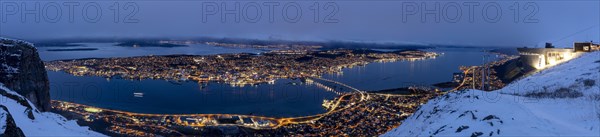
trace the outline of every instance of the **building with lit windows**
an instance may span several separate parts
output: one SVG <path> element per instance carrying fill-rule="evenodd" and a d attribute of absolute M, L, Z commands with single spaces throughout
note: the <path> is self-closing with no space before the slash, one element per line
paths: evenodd
<path fill-rule="evenodd" d="M 465 76 L 464 73 L 453 73 L 453 82 L 457 83 L 461 83 Z"/>
<path fill-rule="evenodd" d="M 555 65 L 572 59 L 586 52 L 598 51 L 598 45 L 591 42 L 575 42 L 573 48 L 555 48 L 552 46 L 546 46 L 546 48 L 518 48 L 520 56 L 522 62 L 532 67 L 537 69 L 541 69 Z"/>
<path fill-rule="evenodd" d="M 574 48 L 575 52 L 589 52 L 598 51 L 600 50 L 600 46 L 597 44 L 593 44 L 593 42 L 575 42 L 574 44 Z"/>

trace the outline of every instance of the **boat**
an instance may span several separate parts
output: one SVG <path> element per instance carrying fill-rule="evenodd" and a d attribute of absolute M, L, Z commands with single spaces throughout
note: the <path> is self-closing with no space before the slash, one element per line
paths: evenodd
<path fill-rule="evenodd" d="M 133 92 L 134 97 L 143 97 L 144 93 L 139 92 L 135 92 L 134 94 Z"/>

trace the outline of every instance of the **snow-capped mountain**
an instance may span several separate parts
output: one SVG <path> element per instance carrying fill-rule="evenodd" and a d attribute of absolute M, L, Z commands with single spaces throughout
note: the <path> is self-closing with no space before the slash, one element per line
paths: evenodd
<path fill-rule="evenodd" d="M 438 97 L 421 106 L 418 111 L 403 122 L 401 126 L 381 136 L 527 136 L 531 135 L 540 136 L 600 136 L 600 87 L 600 52 L 586 53 L 580 57 L 516 81 L 497 91 L 488 92 L 477 90 L 468 90 L 451 93 Z"/>

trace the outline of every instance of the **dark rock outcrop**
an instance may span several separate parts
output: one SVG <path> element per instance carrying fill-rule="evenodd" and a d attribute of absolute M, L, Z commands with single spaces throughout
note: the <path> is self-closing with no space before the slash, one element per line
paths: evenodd
<path fill-rule="evenodd" d="M 5 111 L 7 113 L 4 113 L 6 117 L 5 125 L 5 129 L 4 133 L 2 133 L 1 132 L 0 137 L 23 137 L 25 136 L 22 130 L 18 127 L 17 126 L 12 116 L 6 107 L 2 105 L 0 105 L 0 111 Z M 0 113 L 1 115 L 1 112 Z"/>
<path fill-rule="evenodd" d="M 50 108 L 50 104 L 49 83 L 45 67 L 37 52 L 37 49 L 30 43 L 20 41 L 0 38 L 0 82 L 10 89 L 15 91 L 29 100 L 41 111 L 48 111 Z"/>
<path fill-rule="evenodd" d="M 20 96 L 8 93 L 9 92 L 2 89 L 0 89 L 0 96 L 17 101 L 17 103 L 18 103 L 23 106 L 27 108 L 26 114 L 27 113 L 29 118 L 32 120 L 36 119 L 35 118 L 33 115 L 32 108 L 26 99 Z"/>

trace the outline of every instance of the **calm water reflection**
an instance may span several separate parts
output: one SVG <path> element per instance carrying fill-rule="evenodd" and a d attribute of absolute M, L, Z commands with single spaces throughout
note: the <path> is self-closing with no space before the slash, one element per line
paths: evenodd
<path fill-rule="evenodd" d="M 195 82 L 169 82 L 162 80 L 148 80 L 136 81 L 120 79 L 112 79 L 108 80 L 100 77 L 92 77 L 88 76 L 82 77 L 73 76 L 63 72 L 56 72 L 50 71 L 48 74 L 51 80 L 51 95 L 52 99 L 66 101 L 112 109 L 143 113 L 164 114 L 186 114 L 205 113 L 250 114 L 268 116 L 300 116 L 316 114 L 326 112 L 321 106 L 323 99 L 330 99 L 335 98 L 336 94 L 303 82 L 299 79 L 294 80 L 290 79 L 282 79 L 278 80 L 273 84 L 260 84 L 255 86 L 233 87 L 227 84 L 217 83 L 199 84 Z M 134 93 L 143 93 L 143 97 L 134 97 Z"/>

